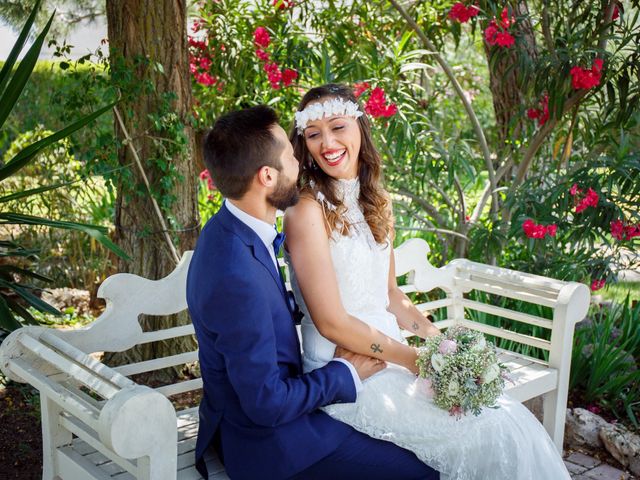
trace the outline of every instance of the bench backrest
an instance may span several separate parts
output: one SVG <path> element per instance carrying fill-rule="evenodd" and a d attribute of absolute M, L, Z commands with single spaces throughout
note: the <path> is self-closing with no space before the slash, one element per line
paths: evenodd
<path fill-rule="evenodd" d="M 522 346 L 537 348 L 543 351 L 564 350 L 566 343 L 570 347 L 574 324 L 585 316 L 589 293 L 583 284 L 560 281 L 458 259 L 441 268 L 435 268 L 428 261 L 429 246 L 422 239 L 409 239 L 395 250 L 396 275 L 408 279 L 401 288 L 406 292 L 427 292 L 438 288 L 445 292 L 444 298 L 417 304 L 419 309 L 436 313 L 441 328 L 459 324 L 508 341 L 512 350 Z M 115 274 L 104 281 L 98 292 L 98 296 L 105 299 L 107 304 L 105 311 L 95 322 L 79 330 L 53 332 L 84 352 L 123 351 L 139 344 L 169 339 L 195 333 L 192 324 L 144 333 L 137 318 L 142 314 L 157 315 L 173 314 L 186 309 L 186 276 L 192 252 L 186 252 L 177 268 L 165 278 L 153 281 L 130 274 Z M 197 350 L 113 368 L 119 373 L 128 376 L 197 361 Z M 528 302 L 550 308 L 553 313 L 551 318 L 521 312 L 468 297 L 472 291 Z M 160 392 L 167 396 L 201 388 L 202 380 L 198 378 L 156 388 Z M 496 325 L 498 319 L 521 322 L 534 327 L 533 334 L 526 334 Z M 557 355 L 549 355 L 550 365 L 559 364 L 565 360 Z M 486 322 L 486 315 L 492 316 L 492 322 Z"/>

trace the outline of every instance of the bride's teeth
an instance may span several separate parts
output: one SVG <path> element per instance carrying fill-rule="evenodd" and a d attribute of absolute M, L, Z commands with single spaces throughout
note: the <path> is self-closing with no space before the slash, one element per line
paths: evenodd
<path fill-rule="evenodd" d="M 331 161 L 336 159 L 343 155 L 344 151 L 345 150 L 331 154 L 325 154 L 324 156 L 327 160 Z"/>

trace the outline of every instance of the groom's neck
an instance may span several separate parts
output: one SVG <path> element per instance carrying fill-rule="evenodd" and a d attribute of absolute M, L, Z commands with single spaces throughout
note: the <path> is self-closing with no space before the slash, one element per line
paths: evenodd
<path fill-rule="evenodd" d="M 264 199 L 258 197 L 251 192 L 247 192 L 241 199 L 232 199 L 234 200 L 226 199 L 238 208 L 248 214 L 271 225 L 275 224 L 277 210 Z"/>

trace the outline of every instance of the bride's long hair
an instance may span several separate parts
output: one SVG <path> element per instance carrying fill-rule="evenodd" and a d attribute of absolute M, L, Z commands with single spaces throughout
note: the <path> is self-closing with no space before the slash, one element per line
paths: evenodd
<path fill-rule="evenodd" d="M 381 158 L 372 141 L 370 123 L 365 113 L 357 119 L 361 135 L 361 145 L 358 157 L 358 175 L 360 186 L 359 203 L 362 207 L 365 219 L 377 243 L 385 243 L 392 234 L 393 222 L 391 204 L 389 196 L 382 186 Z M 301 165 L 298 181 L 302 194 L 315 198 L 315 193 L 320 192 L 336 209 L 323 208 L 329 232 L 339 229 L 340 235 L 348 235 L 351 227 L 343 217 L 346 207 L 338 196 L 335 187 L 336 181 L 316 165 L 308 149 L 303 135 L 299 135 L 294 124 L 291 130 L 289 138 L 293 146 L 295 155 Z M 322 99 L 339 98 L 359 104 L 351 88 L 340 84 L 328 84 L 310 89 L 302 98 L 297 111 L 302 111 L 310 102 Z"/>

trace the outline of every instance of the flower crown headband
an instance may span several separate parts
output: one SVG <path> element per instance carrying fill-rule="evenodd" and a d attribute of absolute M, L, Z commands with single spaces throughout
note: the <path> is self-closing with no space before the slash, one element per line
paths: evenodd
<path fill-rule="evenodd" d="M 295 122 L 298 135 L 302 135 L 309 121 L 315 120 L 336 115 L 342 115 L 352 117 L 356 119 L 363 115 L 357 104 L 339 97 L 330 99 L 320 103 L 313 103 L 302 110 L 295 113 Z"/>

